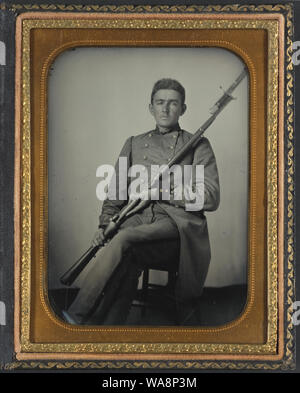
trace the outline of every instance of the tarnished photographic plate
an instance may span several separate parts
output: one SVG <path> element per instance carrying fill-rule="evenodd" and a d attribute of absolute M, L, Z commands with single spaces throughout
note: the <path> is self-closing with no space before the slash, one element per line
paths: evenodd
<path fill-rule="evenodd" d="M 3 6 L 2 12 L 14 19 L 15 47 L 14 262 L 13 274 L 14 291 L 11 359 L 5 362 L 5 369 L 115 369 L 261 369 L 270 370 L 291 369 L 295 366 L 293 314 L 295 268 L 294 241 L 294 147 L 293 4 L 253 5 L 137 6 L 73 5 L 15 5 Z M 133 135 L 133 144 L 141 133 L 154 129 L 142 146 L 142 160 L 150 159 L 149 147 L 155 137 L 153 101 L 148 108 L 152 86 L 159 78 L 175 78 L 185 87 L 187 111 L 178 123 L 192 134 L 210 117 L 210 109 L 223 94 L 231 101 L 205 133 L 214 151 L 218 168 L 220 187 L 220 203 L 218 209 L 207 213 L 211 259 L 203 291 L 193 317 L 177 323 L 167 320 L 165 311 L 146 310 L 146 319 L 140 320 L 144 309 L 132 307 L 128 323 L 71 323 L 61 314 L 73 289 L 61 283 L 60 278 L 89 246 L 101 210 L 95 191 L 99 180 L 96 170 L 99 165 L 114 164 L 126 139 Z M 232 95 L 225 92 L 245 69 L 245 73 Z M 137 292 L 141 292 L 144 271 L 140 277 Z M 162 280 L 160 273 L 154 272 L 152 278 Z M 192 283 L 194 272 L 184 281 Z M 197 254 L 193 254 L 192 262 L 197 264 Z M 83 283 L 79 279 L 72 292 Z M 175 91 L 165 86 L 161 91 Z M 189 242 L 193 236 L 192 230 L 188 235 Z M 184 273 L 179 269 L 177 280 Z M 159 303 L 164 304 L 162 294 Z"/>

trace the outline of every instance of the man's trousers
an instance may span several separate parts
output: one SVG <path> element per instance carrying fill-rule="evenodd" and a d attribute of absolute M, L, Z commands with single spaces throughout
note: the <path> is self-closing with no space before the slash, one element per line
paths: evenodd
<path fill-rule="evenodd" d="M 136 290 L 139 276 L 141 272 L 141 263 L 139 259 L 138 250 L 152 245 L 151 252 L 159 260 L 169 258 L 172 253 L 169 247 L 162 247 L 164 241 L 173 241 L 176 246 L 179 242 L 179 234 L 175 223 L 157 203 L 152 203 L 149 207 L 129 218 L 122 224 L 118 232 L 99 252 L 99 256 L 95 261 L 91 261 L 92 265 L 84 280 L 83 284 L 77 296 L 68 311 L 72 318 L 80 324 L 124 324 L 126 320 L 134 294 Z M 155 255 L 156 245 L 160 244 Z M 93 320 L 93 314 L 98 318 Z"/>

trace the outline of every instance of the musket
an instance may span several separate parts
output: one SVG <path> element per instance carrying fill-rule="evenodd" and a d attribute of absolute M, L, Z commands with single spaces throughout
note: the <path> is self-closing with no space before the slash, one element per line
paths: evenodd
<path fill-rule="evenodd" d="M 245 67 L 240 74 L 228 89 L 224 92 L 222 96 L 209 111 L 211 115 L 195 133 L 189 141 L 181 147 L 181 148 L 173 157 L 157 174 L 154 178 L 150 187 L 149 190 L 153 187 L 172 166 L 180 162 L 186 154 L 195 148 L 200 142 L 204 133 L 214 121 L 220 113 L 234 98 L 232 94 L 236 88 L 247 75 L 247 70 Z M 122 223 L 128 218 L 145 207 L 151 202 L 150 199 L 144 200 L 139 198 L 132 200 L 118 213 L 111 218 L 109 223 L 103 233 L 105 241 L 111 239 L 117 232 Z M 76 279 L 89 262 L 96 254 L 102 246 L 100 245 L 95 246 L 91 245 L 87 250 L 60 278 L 60 282 L 65 285 L 70 286 Z"/>

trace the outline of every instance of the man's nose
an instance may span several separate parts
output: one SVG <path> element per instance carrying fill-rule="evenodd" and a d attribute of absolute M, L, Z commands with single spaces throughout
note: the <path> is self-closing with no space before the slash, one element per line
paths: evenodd
<path fill-rule="evenodd" d="M 169 104 L 165 103 L 167 104 L 164 104 L 162 109 L 164 113 L 165 111 L 166 113 L 169 112 Z"/>

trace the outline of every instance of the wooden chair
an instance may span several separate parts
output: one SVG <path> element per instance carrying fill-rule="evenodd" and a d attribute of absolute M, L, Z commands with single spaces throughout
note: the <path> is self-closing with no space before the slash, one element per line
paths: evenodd
<path fill-rule="evenodd" d="M 139 257 L 142 273 L 142 282 L 141 289 L 137 291 L 136 296 L 132 304 L 133 307 L 141 307 L 141 317 L 144 318 L 148 309 L 163 308 L 167 303 L 172 308 L 167 311 L 174 314 L 174 319 L 177 320 L 176 315 L 175 292 L 176 281 L 178 273 L 179 254 L 180 250 L 178 241 L 172 240 L 164 240 L 166 241 L 155 242 L 155 244 L 151 243 L 151 245 L 141 246 L 136 252 Z M 150 270 L 167 272 L 168 277 L 166 285 L 151 283 L 149 279 L 150 274 Z"/>

